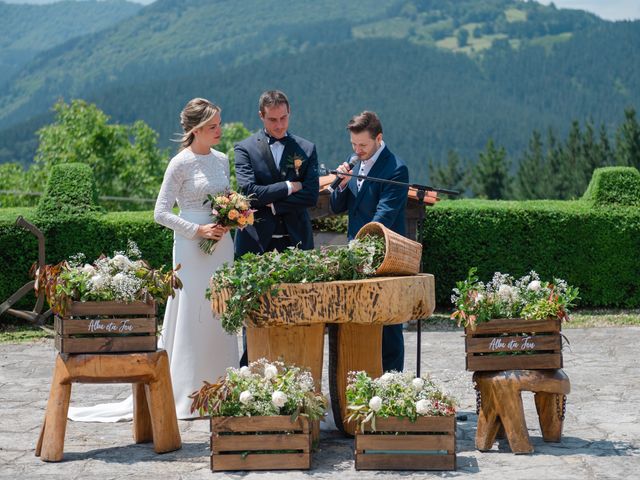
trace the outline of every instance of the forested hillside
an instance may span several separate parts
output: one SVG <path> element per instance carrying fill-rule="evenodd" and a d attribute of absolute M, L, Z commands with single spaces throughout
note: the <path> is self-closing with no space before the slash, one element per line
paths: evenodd
<path fill-rule="evenodd" d="M 19 5 L 0 2 L 0 87 L 6 82 L 36 55 L 40 52 L 51 49 L 75 37 L 102 30 L 107 27 L 120 22 L 124 19 L 133 15 L 140 10 L 141 5 L 123 0 L 115 0 L 99 1 L 92 0 L 83 2 L 71 1 L 62 1 L 48 5 Z"/>
<path fill-rule="evenodd" d="M 349 145 L 344 126 L 351 115 L 367 108 L 380 112 L 389 146 L 408 161 L 414 181 L 427 181 L 427 161 L 441 162 L 451 150 L 473 161 L 491 138 L 515 158 L 526 149 L 533 130 L 566 133 L 573 120 L 588 121 L 612 133 L 623 119 L 625 107 L 640 108 L 640 22 L 605 22 L 590 14 L 515 0 L 367 0 L 357 3 L 338 0 L 291 1 L 283 13 L 281 0 L 212 1 L 160 0 L 110 28 L 42 54 L 24 69 L 0 97 L 0 161 L 30 162 L 36 147 L 34 131 L 52 118 L 48 110 L 59 95 L 67 99 L 78 97 L 94 102 L 115 120 L 130 123 L 141 118 L 159 132 L 162 146 L 178 130 L 177 117 L 181 106 L 192 96 L 205 96 L 222 104 L 224 121 L 241 121 L 253 130 L 258 126 L 256 98 L 264 88 L 282 88 L 290 95 L 293 105 L 292 130 L 317 142 L 321 161 L 331 168 L 349 152 Z"/>

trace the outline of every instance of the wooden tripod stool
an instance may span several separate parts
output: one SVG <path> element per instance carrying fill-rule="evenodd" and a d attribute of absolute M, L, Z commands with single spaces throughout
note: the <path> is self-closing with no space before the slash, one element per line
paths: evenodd
<path fill-rule="evenodd" d="M 71 392 L 71 383 L 132 383 L 134 404 L 133 419 L 133 435 L 135 443 L 144 443 L 153 441 L 155 453 L 165 453 L 182 448 L 170 376 L 168 356 L 165 350 L 159 350 L 154 352 L 121 354 L 57 354 L 52 383 L 44 421 L 35 451 L 36 456 L 40 456 L 42 460 L 54 462 L 62 460 L 67 418 Z"/>
<path fill-rule="evenodd" d="M 475 372 L 472 378 L 479 395 L 478 423 L 476 437 L 476 448 L 481 451 L 490 450 L 499 431 L 503 429 L 513 453 L 517 454 L 532 453 L 534 449 L 531 445 L 525 420 L 521 394 L 521 390 L 535 392 L 535 402 L 544 441 L 551 442 L 559 442 L 561 438 L 565 407 L 566 396 L 570 391 L 570 380 L 561 368 L 556 370 L 515 370 L 480 372 Z"/>

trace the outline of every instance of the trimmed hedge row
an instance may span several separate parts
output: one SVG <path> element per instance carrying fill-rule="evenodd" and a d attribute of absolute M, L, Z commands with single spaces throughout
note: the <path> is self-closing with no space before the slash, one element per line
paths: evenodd
<path fill-rule="evenodd" d="M 559 277 L 580 288 L 580 307 L 640 307 L 640 208 L 612 206 L 594 208 L 586 201 L 535 201 L 521 202 L 465 200 L 439 202 L 435 207 L 427 208 L 423 229 L 425 271 L 435 274 L 437 305 L 442 306 L 449 305 L 451 292 L 456 281 L 465 279 L 470 267 L 477 266 L 480 279 L 487 282 L 496 270 L 519 277 L 534 269 L 544 280 Z"/>
<path fill-rule="evenodd" d="M 580 306 L 640 307 L 640 209 L 636 207 L 602 206 L 593 209 L 587 201 L 545 201 L 511 202 L 470 200 L 440 201 L 436 206 L 427 208 L 423 230 L 425 271 L 435 274 L 437 304 L 447 308 L 454 283 L 465 278 L 470 267 L 477 266 L 480 277 L 488 281 L 493 272 L 500 271 L 520 276 L 534 269 L 545 279 L 560 277 L 581 289 Z M 34 236 L 15 225 L 16 216 L 21 215 L 38 226 L 45 234 L 47 263 L 56 263 L 82 251 L 90 261 L 100 254 L 125 249 L 128 238 L 134 240 L 152 266 L 171 265 L 172 232 L 154 222 L 152 212 L 117 212 L 62 219 L 36 217 L 35 208 L 0 209 L 0 302 L 29 280 L 27 271 L 37 259 L 37 242 Z M 30 303 L 22 301 L 23 308 Z"/>

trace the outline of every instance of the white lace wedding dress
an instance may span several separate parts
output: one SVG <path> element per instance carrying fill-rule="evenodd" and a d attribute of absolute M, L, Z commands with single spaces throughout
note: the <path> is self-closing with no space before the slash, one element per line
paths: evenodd
<path fill-rule="evenodd" d="M 228 232 L 219 242 L 211 255 L 204 254 L 199 247 L 199 238 L 195 236 L 199 225 L 210 223 L 210 213 L 203 204 L 209 194 L 220 192 L 229 186 L 229 169 L 227 157 L 213 149 L 209 155 L 198 155 L 185 148 L 174 157 L 167 168 L 155 207 L 154 216 L 158 223 L 174 230 L 173 262 L 181 265 L 178 275 L 183 283 L 183 288 L 176 292 L 176 297 L 168 299 L 159 346 L 168 352 L 177 415 L 179 419 L 196 418 L 199 414 L 190 412 L 191 400 L 187 397 L 202 386 L 204 380 L 214 381 L 225 373 L 225 369 L 230 366 L 236 367 L 239 361 L 237 338 L 224 332 L 218 319 L 214 317 L 205 295 L 211 274 L 224 263 L 233 261 L 233 242 Z M 85 407 L 70 407 L 68 417 L 76 421 L 113 422 L 132 419 L 133 405 L 131 396 L 122 402 Z M 180 209 L 179 216 L 171 211 L 176 200 Z"/>

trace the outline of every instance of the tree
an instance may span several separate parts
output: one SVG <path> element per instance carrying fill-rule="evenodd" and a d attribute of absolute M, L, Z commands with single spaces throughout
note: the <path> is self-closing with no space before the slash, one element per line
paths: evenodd
<path fill-rule="evenodd" d="M 636 116 L 636 112 L 634 108 L 625 109 L 625 119 L 624 124 L 620 125 L 616 133 L 616 152 L 617 164 L 623 166 L 631 166 L 640 169 L 640 128 Z"/>
<path fill-rule="evenodd" d="M 469 34 L 468 30 L 464 28 L 460 28 L 458 31 L 457 36 L 458 47 L 461 48 L 467 46 L 468 42 Z"/>
<path fill-rule="evenodd" d="M 523 154 L 515 180 L 515 193 L 518 198 L 523 200 L 528 199 L 541 199 L 548 198 L 551 193 L 548 189 L 548 171 L 543 149 L 544 148 L 540 132 L 534 130 L 527 149 Z"/>
<path fill-rule="evenodd" d="M 53 123 L 38 130 L 39 144 L 35 159 L 35 164 L 32 169 L 37 186 L 41 192 L 51 169 L 56 164 L 77 162 L 88 164 L 93 170 L 99 195 L 152 198 L 157 194 L 168 160 L 168 152 L 157 148 L 158 134 L 142 121 L 138 121 L 131 125 L 109 124 L 109 117 L 96 106 L 81 100 L 73 100 L 69 105 L 61 100 L 54 105 L 55 119 Z"/>
<path fill-rule="evenodd" d="M 472 190 L 475 196 L 490 199 L 504 199 L 509 197 L 511 180 L 509 174 L 509 167 L 505 149 L 502 147 L 496 148 L 494 144 L 493 139 L 489 139 L 485 151 L 480 153 L 478 162 L 475 167 L 473 174 Z"/>
<path fill-rule="evenodd" d="M 430 160 L 428 165 L 430 182 L 432 186 L 436 187 L 459 190 L 463 195 L 468 186 L 468 178 L 466 162 L 462 161 L 457 152 L 451 150 L 448 152 L 446 164 L 434 165 Z M 451 197 L 455 199 L 460 197 Z"/>

